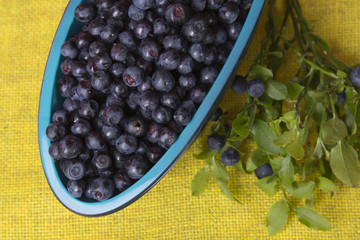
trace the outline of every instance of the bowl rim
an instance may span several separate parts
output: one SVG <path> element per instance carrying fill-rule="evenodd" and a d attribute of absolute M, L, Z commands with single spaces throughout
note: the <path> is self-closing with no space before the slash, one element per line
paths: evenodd
<path fill-rule="evenodd" d="M 59 24 L 49 52 L 41 88 L 38 113 L 38 138 L 40 155 L 44 172 L 48 183 L 52 191 L 58 200 L 69 210 L 77 214 L 85 216 L 103 216 L 117 211 L 130 205 L 142 196 L 148 191 L 168 172 L 181 156 L 188 148 L 200 133 L 213 113 L 234 76 L 240 64 L 240 61 L 244 56 L 258 22 L 266 0 L 254 0 L 251 7 L 247 18 L 236 42 L 217 78 L 204 100 L 197 110 L 191 121 L 184 129 L 177 140 L 157 163 L 140 179 L 129 188 L 123 192 L 103 202 L 85 202 L 71 196 L 63 184 L 56 169 L 55 163 L 48 153 L 48 149 L 51 144 L 45 133 L 46 128 L 51 121 L 52 96 L 56 75 L 60 61 L 60 49 L 62 44 L 66 39 L 70 28 L 74 21 L 74 11 L 77 5 L 83 2 L 82 0 L 70 0 L 66 8 Z"/>

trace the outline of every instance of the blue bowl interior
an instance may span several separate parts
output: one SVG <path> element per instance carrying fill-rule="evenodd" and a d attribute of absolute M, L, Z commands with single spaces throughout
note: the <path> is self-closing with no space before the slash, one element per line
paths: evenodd
<path fill-rule="evenodd" d="M 55 195 L 62 204 L 70 210 L 78 214 L 88 216 L 97 216 L 109 214 L 125 207 L 132 203 L 144 194 L 156 184 L 170 169 L 201 132 L 201 131 L 216 108 L 223 95 L 230 84 L 236 72 L 248 46 L 265 3 L 265 0 L 254 0 L 248 16 L 246 20 L 243 28 L 227 60 L 215 82 L 195 114 L 192 120 L 186 127 L 180 135 L 178 139 L 158 162 L 151 168 L 147 174 L 140 179 L 129 188 L 123 192 L 103 202 L 95 202 L 85 199 L 77 199 L 71 196 L 65 188 L 67 180 L 60 169 L 58 162 L 54 162 L 48 153 L 48 149 L 51 143 L 47 138 L 45 133 L 46 127 L 50 124 L 52 115 L 55 111 L 62 108 L 62 103 L 64 99 L 58 94 L 56 88 L 57 82 L 62 74 L 59 68 L 59 63 L 64 60 L 60 53 L 60 49 L 63 42 L 70 36 L 81 30 L 81 25 L 74 20 L 74 11 L 77 5 L 86 1 L 76 0 L 71 0 L 66 9 L 55 36 L 53 42 L 49 55 L 44 75 L 39 104 L 38 123 L 38 129 L 39 147 L 44 171 L 48 182 Z"/>

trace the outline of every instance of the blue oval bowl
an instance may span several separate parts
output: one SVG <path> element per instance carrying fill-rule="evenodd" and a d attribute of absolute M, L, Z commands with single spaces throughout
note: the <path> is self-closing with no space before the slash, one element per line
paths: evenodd
<path fill-rule="evenodd" d="M 77 5 L 83 2 L 82 0 L 71 0 L 66 9 L 58 28 L 52 44 L 44 74 L 39 104 L 38 121 L 38 131 L 39 147 L 44 171 L 48 182 L 54 194 L 63 205 L 70 210 L 78 214 L 86 216 L 99 216 L 109 214 L 119 210 L 134 202 L 152 188 L 170 169 L 200 133 L 212 114 L 232 80 L 247 49 L 265 3 L 265 0 L 254 0 L 248 16 L 241 32 L 227 60 L 215 82 L 195 114 L 192 120 L 185 128 L 176 141 L 158 162 L 139 180 L 129 188 L 123 192 L 103 202 L 93 202 L 83 199 L 76 199 L 69 194 L 65 186 L 66 180 L 59 167 L 58 162 L 54 162 L 48 152 L 50 142 L 45 134 L 47 126 L 50 124 L 52 115 L 55 111 L 61 108 L 63 100 L 56 90 L 56 84 L 61 75 L 59 68 L 59 63 L 63 59 L 60 53 L 60 49 L 63 42 L 70 36 L 80 31 L 81 27 L 74 19 L 74 12 Z"/>

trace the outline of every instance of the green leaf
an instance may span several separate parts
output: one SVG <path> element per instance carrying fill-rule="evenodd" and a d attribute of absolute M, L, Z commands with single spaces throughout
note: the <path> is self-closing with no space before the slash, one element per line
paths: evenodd
<path fill-rule="evenodd" d="M 250 120 L 248 116 L 244 115 L 238 115 L 234 121 L 232 123 L 232 128 L 240 137 L 245 138 L 248 136 L 249 132 L 248 126 L 249 120 Z"/>
<path fill-rule="evenodd" d="M 248 160 L 246 165 L 246 169 L 249 171 L 253 171 L 258 167 L 268 162 L 268 159 L 266 153 L 259 149 L 255 149 L 251 154 Z"/>
<path fill-rule="evenodd" d="M 286 146 L 286 148 L 290 155 L 294 158 L 298 160 L 302 159 L 304 157 L 305 153 L 305 151 L 302 144 L 302 134 L 301 134 L 297 131 L 296 130 L 296 135 L 292 142 Z"/>
<path fill-rule="evenodd" d="M 293 196 L 297 198 L 307 198 L 314 190 L 315 186 L 315 182 L 311 181 L 304 183 L 297 182 L 293 182 L 293 183 L 289 185 L 285 185 L 285 189 Z"/>
<path fill-rule="evenodd" d="M 330 160 L 330 166 L 336 177 L 344 183 L 350 186 L 354 187 L 358 186 L 358 180 L 360 177 L 360 171 L 358 165 L 358 156 L 357 152 L 353 148 L 353 147 L 349 145 L 344 141 L 339 141 L 336 146 L 331 149 Z"/>
<path fill-rule="evenodd" d="M 283 229 L 286 224 L 288 220 L 289 207 L 287 203 L 283 200 L 281 200 L 273 204 L 268 213 L 266 219 L 269 235 L 273 235 L 279 232 Z"/>
<path fill-rule="evenodd" d="M 275 57 L 279 58 L 283 58 L 283 53 L 279 51 L 275 51 L 273 52 L 269 52 L 268 54 Z"/>
<path fill-rule="evenodd" d="M 287 88 L 288 93 L 288 97 L 291 99 L 293 99 L 299 95 L 304 88 L 305 87 L 295 82 L 293 82 L 289 81 L 291 82 L 285 82 L 285 84 Z"/>
<path fill-rule="evenodd" d="M 318 91 L 310 90 L 309 89 L 308 94 L 314 101 L 319 103 L 323 103 L 327 100 L 328 96 L 326 92 L 324 91 Z"/>
<path fill-rule="evenodd" d="M 274 173 L 278 173 L 282 167 L 283 161 L 284 161 L 284 157 L 282 157 L 278 156 L 280 157 L 276 157 L 272 159 L 270 159 L 270 163 L 272 168 L 274 172 Z"/>
<path fill-rule="evenodd" d="M 347 87 L 345 91 L 346 95 L 346 99 L 345 104 L 347 105 L 352 103 L 356 103 L 355 102 L 357 98 L 357 91 L 352 87 Z"/>
<path fill-rule="evenodd" d="M 209 174 L 209 170 L 206 166 L 205 168 L 199 170 L 198 172 L 193 179 L 191 185 L 191 191 L 193 196 L 197 196 L 201 194 L 207 187 L 208 185 Z"/>
<path fill-rule="evenodd" d="M 322 137 L 324 144 L 330 145 L 334 145 L 335 144 L 340 140 L 344 138 L 348 135 L 347 127 L 343 121 L 335 117 L 329 120 L 323 125 L 322 130 Z"/>
<path fill-rule="evenodd" d="M 255 184 L 260 188 L 266 193 L 270 196 L 275 194 L 277 189 L 277 183 L 274 177 L 273 176 L 269 176 L 258 180 Z"/>
<path fill-rule="evenodd" d="M 251 172 L 247 170 L 245 164 L 240 160 L 239 162 L 234 165 L 234 167 L 242 172 L 247 173 L 245 174 L 250 174 Z"/>
<path fill-rule="evenodd" d="M 252 67 L 249 73 L 249 79 L 256 79 L 254 78 L 260 79 L 264 81 L 269 80 L 267 79 L 273 78 L 273 74 L 272 71 L 261 65 L 254 65 L 256 66 Z"/>
<path fill-rule="evenodd" d="M 337 74 L 336 72 L 337 76 L 339 76 L 341 78 L 346 78 L 347 76 L 348 75 L 344 72 L 340 70 L 337 70 Z"/>
<path fill-rule="evenodd" d="M 293 141 L 297 134 L 297 129 L 295 128 L 293 129 L 285 132 L 276 139 L 273 143 L 277 146 L 285 146 Z"/>
<path fill-rule="evenodd" d="M 314 210 L 310 208 L 306 207 L 300 207 L 295 210 L 295 211 L 297 219 L 303 224 L 310 228 L 317 230 L 330 230 L 331 226 L 329 222 L 323 217 Z"/>
<path fill-rule="evenodd" d="M 236 202 L 240 204 L 244 204 L 236 198 L 232 193 L 227 185 L 222 185 L 224 186 L 220 186 L 221 192 L 231 200 Z"/>
<path fill-rule="evenodd" d="M 285 84 L 277 81 L 268 81 L 266 85 L 266 94 L 273 99 L 278 100 L 280 100 L 285 99 L 288 93 L 288 92 L 287 88 Z"/>
<path fill-rule="evenodd" d="M 194 158 L 202 160 L 206 159 L 211 158 L 215 155 L 217 151 L 211 150 L 205 150 L 203 151 L 202 151 L 197 154 L 193 154 Z"/>
<path fill-rule="evenodd" d="M 325 51 L 329 51 L 329 45 L 327 41 L 326 42 L 325 38 L 318 34 L 310 33 L 312 34 L 310 34 L 313 39 L 318 47 L 322 50 Z"/>
<path fill-rule="evenodd" d="M 254 135 L 254 139 L 260 149 L 267 153 L 275 155 L 279 153 L 280 148 L 279 147 L 274 145 L 273 142 L 277 137 L 274 130 L 269 126 L 269 124 L 261 120 L 257 119 L 256 119 L 251 130 L 252 134 Z"/>
<path fill-rule="evenodd" d="M 217 160 L 213 159 L 211 167 L 211 175 L 215 183 L 220 186 L 227 185 L 229 179 L 229 175 L 225 167 Z"/>
<path fill-rule="evenodd" d="M 294 180 L 294 167 L 291 161 L 291 160 L 290 156 L 288 156 L 283 160 L 281 168 L 278 173 L 280 178 L 283 180 L 284 184 L 291 184 Z"/>
<path fill-rule="evenodd" d="M 318 184 L 319 189 L 325 192 L 333 192 L 337 191 L 338 187 L 338 186 L 335 185 L 334 182 L 333 182 L 327 178 L 323 177 L 319 177 L 317 178 Z"/>

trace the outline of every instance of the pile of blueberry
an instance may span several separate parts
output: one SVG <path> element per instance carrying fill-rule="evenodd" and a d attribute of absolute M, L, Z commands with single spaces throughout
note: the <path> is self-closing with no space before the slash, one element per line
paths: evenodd
<path fill-rule="evenodd" d="M 47 127 L 46 134 L 52 143 L 49 149 L 50 156 L 58 162 L 63 173 L 68 180 L 67 188 L 71 195 L 77 198 L 82 197 L 102 201 L 126 189 L 143 176 L 163 155 L 190 121 L 211 87 L 228 56 L 241 30 L 253 0 L 91 0 L 76 7 L 74 19 L 83 24 L 81 32 L 68 38 L 61 48 L 61 54 L 65 57 L 59 66 L 63 75 L 57 82 L 57 87 L 60 94 L 64 98 L 63 109 L 55 112 L 52 117 L 52 123 Z"/>

